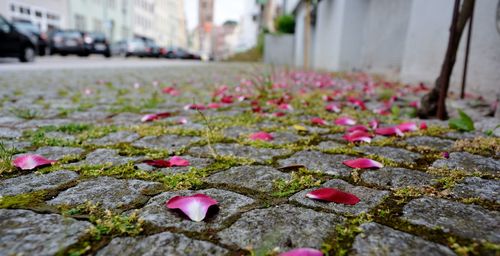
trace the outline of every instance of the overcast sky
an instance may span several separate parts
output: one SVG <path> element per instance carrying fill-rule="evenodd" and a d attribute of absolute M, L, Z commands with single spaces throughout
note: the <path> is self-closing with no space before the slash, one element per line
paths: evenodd
<path fill-rule="evenodd" d="M 245 5 L 247 1 L 256 1 L 254 0 L 215 0 L 214 9 L 214 20 L 215 24 L 219 25 L 228 20 L 232 20 L 239 21 L 240 17 L 244 12 Z M 188 29 L 191 30 L 197 26 L 198 20 L 198 0 L 184 0 Z"/>

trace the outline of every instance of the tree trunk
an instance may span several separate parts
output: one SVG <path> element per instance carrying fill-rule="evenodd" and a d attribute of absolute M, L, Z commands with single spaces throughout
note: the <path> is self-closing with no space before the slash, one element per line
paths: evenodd
<path fill-rule="evenodd" d="M 450 34 L 446 54 L 441 69 L 440 74 L 436 80 L 434 88 L 421 99 L 421 106 L 417 114 L 422 118 L 437 117 L 442 120 L 447 119 L 447 114 L 445 102 L 449 86 L 450 79 L 456 59 L 457 52 L 462 34 L 463 34 L 464 29 L 472 14 L 475 0 L 464 0 L 459 12 L 459 4 L 460 0 L 455 0 L 455 3 L 452 20 L 450 28 Z"/>

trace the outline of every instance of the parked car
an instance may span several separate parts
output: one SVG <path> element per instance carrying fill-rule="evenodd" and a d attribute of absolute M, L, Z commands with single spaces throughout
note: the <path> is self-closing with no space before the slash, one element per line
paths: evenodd
<path fill-rule="evenodd" d="M 35 36 L 31 34 L 27 34 L 20 31 L 14 26 L 5 19 L 4 17 L 0 16 L 0 57 L 14 57 L 18 58 L 22 62 L 29 62 L 34 61 L 37 51 L 37 40 Z"/>
<path fill-rule="evenodd" d="M 129 40 L 124 40 L 119 42 L 115 44 L 118 49 L 119 50 L 113 50 L 114 52 L 118 52 L 119 55 L 126 57 L 132 56 L 145 57 L 149 56 L 149 52 L 147 51 L 147 47 L 145 42 L 141 39 L 127 39 Z"/>
<path fill-rule="evenodd" d="M 161 48 L 156 44 L 154 40 L 148 39 L 141 39 L 144 41 L 146 48 L 148 58 L 149 57 L 156 57 L 156 58 L 160 57 L 161 52 Z"/>
<path fill-rule="evenodd" d="M 39 27 L 29 21 L 19 20 L 11 22 L 18 30 L 23 32 L 26 34 L 31 34 L 37 37 L 37 41 L 38 55 L 42 56 L 46 55 L 48 43 L 48 39 L 46 34 L 40 31 Z"/>
<path fill-rule="evenodd" d="M 90 53 L 95 54 L 101 54 L 108 58 L 111 57 L 111 51 L 109 43 L 104 33 L 98 32 L 93 32 L 89 33 L 85 33 L 84 36 L 84 42 L 90 46 Z"/>
<path fill-rule="evenodd" d="M 166 51 L 166 52 L 163 56 L 167 58 L 174 59 L 185 59 L 200 60 L 201 58 L 199 55 L 188 51 L 182 48 L 178 47 L 169 47 Z"/>
<path fill-rule="evenodd" d="M 76 54 L 80 56 L 88 56 L 91 51 L 91 44 L 86 43 L 84 39 L 85 33 L 77 30 L 58 30 L 60 31 L 55 31 L 50 39 L 50 54 L 59 54 L 63 56 L 70 54 Z"/>

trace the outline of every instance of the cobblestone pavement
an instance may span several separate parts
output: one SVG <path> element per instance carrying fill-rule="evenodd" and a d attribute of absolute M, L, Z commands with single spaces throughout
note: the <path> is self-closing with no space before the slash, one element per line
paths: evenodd
<path fill-rule="evenodd" d="M 475 121 L 476 132 L 460 132 L 450 129 L 447 122 L 433 121 L 412 119 L 414 101 L 426 90 L 422 85 L 408 86 L 375 80 L 362 74 L 332 76 L 327 74 L 284 71 L 246 64 L 215 64 L 203 66 L 113 70 L 54 70 L 26 72 L 1 72 L 0 77 L 0 193 L 0 255 L 217 255 L 276 254 L 298 247 L 310 247 L 335 255 L 500 255 L 500 138 L 499 119 L 481 117 L 482 105 L 476 100 L 450 102 L 450 114 L 455 115 L 457 108 L 464 108 Z M 348 142 L 343 136 L 350 127 L 333 124 L 337 118 L 348 116 L 364 125 L 377 118 L 381 126 L 414 121 L 418 128 L 398 136 L 374 135 L 370 142 Z M 220 203 L 200 222 L 193 222 L 180 212 L 167 209 L 164 202 L 175 196 L 197 194 L 204 193 Z M 321 187 L 337 188 L 358 197 L 361 201 L 354 206 L 314 200 L 304 197 L 308 192 Z M 35 153 L 58 162 L 32 170 L 20 170 L 10 165 L 11 159 L 27 153 Z M 158 168 L 145 164 L 145 160 L 169 159 L 174 154 L 190 161 L 190 166 Z M 341 163 L 358 157 L 368 157 L 384 164 L 380 169 L 353 169 Z M 144 114 L 170 112 L 168 117 L 148 122 L 141 121 Z M 250 140 L 249 135 L 264 131 L 274 139 L 267 141 Z M 340 103 L 338 112 L 324 110 L 331 103 Z M 319 116 L 326 124 L 313 120 Z"/>

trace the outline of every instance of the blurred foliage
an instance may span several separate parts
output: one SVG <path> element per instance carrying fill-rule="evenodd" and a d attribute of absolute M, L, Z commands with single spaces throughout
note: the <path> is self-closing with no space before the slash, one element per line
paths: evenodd
<path fill-rule="evenodd" d="M 293 34 L 295 31 L 295 19 L 293 15 L 282 15 L 278 17 L 277 17 L 275 21 L 276 32 L 280 33 Z"/>

